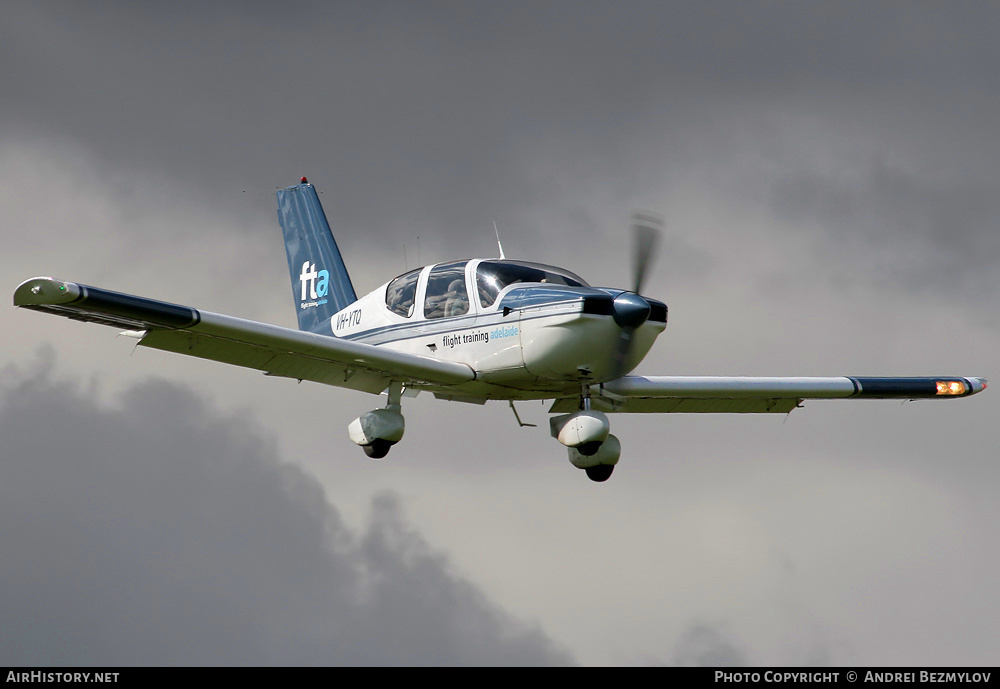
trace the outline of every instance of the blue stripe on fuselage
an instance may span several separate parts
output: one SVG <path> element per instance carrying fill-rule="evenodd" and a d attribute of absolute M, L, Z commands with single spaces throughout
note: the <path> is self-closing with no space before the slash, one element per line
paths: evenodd
<path fill-rule="evenodd" d="M 458 330 L 488 328 L 558 315 L 578 312 L 578 310 L 559 310 L 526 317 L 512 314 L 505 317 L 502 312 L 473 315 L 396 324 L 340 337 L 344 339 L 378 345 L 431 336 L 433 337 Z M 569 301 L 558 303 L 569 305 Z"/>

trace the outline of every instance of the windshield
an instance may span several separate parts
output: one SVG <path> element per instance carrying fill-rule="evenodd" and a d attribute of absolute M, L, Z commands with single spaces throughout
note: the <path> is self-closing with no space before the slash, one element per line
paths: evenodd
<path fill-rule="evenodd" d="M 582 278 L 566 270 L 542 264 L 502 260 L 482 261 L 478 266 L 476 280 L 480 302 L 483 307 L 491 306 L 495 301 L 498 294 L 507 286 L 517 283 L 539 283 L 579 287 L 589 286 Z"/>

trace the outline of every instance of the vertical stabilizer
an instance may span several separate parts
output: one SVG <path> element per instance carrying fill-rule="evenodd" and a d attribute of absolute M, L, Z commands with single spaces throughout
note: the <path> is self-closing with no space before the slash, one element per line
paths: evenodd
<path fill-rule="evenodd" d="M 283 232 L 299 326 L 300 330 L 311 331 L 335 314 L 358 299 L 314 187 L 303 178 L 301 184 L 277 191 L 279 222 Z"/>

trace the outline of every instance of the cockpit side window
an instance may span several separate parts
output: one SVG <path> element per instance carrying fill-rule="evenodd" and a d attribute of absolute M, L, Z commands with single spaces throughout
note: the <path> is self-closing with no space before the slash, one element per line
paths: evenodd
<path fill-rule="evenodd" d="M 398 277 L 388 284 L 386 295 L 386 306 L 392 312 L 408 318 L 413 314 L 417 283 L 422 269 L 417 269 Z"/>
<path fill-rule="evenodd" d="M 542 283 L 578 287 L 587 286 L 587 283 L 573 273 L 547 265 L 524 262 L 502 261 L 482 261 L 477 268 L 477 289 L 481 305 L 487 308 L 494 303 L 500 291 L 513 283 Z"/>
<path fill-rule="evenodd" d="M 465 279 L 465 270 L 467 261 L 463 261 L 437 265 L 429 273 L 424 304 L 424 317 L 429 319 L 458 316 L 468 313 L 469 309 L 469 300 Z"/>

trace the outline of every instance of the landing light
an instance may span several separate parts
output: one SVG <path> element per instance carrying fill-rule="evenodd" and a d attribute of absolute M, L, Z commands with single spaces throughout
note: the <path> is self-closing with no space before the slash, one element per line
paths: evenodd
<path fill-rule="evenodd" d="M 967 391 L 967 387 L 964 382 L 958 381 L 936 381 L 936 395 L 964 395 Z"/>

